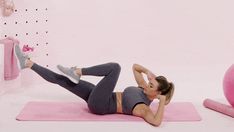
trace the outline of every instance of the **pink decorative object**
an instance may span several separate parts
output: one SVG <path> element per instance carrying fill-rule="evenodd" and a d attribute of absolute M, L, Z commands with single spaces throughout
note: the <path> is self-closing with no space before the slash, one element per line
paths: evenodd
<path fill-rule="evenodd" d="M 234 107 L 234 64 L 226 71 L 223 81 L 223 88 L 224 94 L 229 103 Z"/>
<path fill-rule="evenodd" d="M 28 45 L 24 45 L 22 49 L 23 52 L 27 52 L 32 51 L 30 52 L 34 51 L 34 48 L 33 47 L 29 47 Z"/>
<path fill-rule="evenodd" d="M 203 103 L 204 106 L 208 108 L 224 114 L 229 116 L 234 117 L 234 108 L 230 106 L 217 102 L 210 99 L 205 99 Z"/>
<path fill-rule="evenodd" d="M 143 119 L 138 117 L 120 114 L 97 115 L 89 112 L 88 108 L 86 103 L 78 102 L 29 102 L 23 109 L 20 114 L 16 117 L 17 120 L 24 121 L 144 121 Z M 194 107 L 192 103 L 186 102 L 178 102 L 176 103 L 171 103 L 165 107 L 165 111 L 163 121 L 179 122 L 186 121 L 199 121 L 202 119 L 201 118 Z M 153 102 L 152 106 L 150 107 L 156 111 L 157 105 L 157 104 Z"/>
<path fill-rule="evenodd" d="M 4 44 L 4 80 L 12 80 L 18 77 L 19 73 L 19 69 L 17 64 L 17 60 L 14 53 L 14 44 L 19 44 L 19 41 L 18 40 L 11 37 L 8 37 L 8 38 L 0 40 L 0 43 Z"/>
<path fill-rule="evenodd" d="M 2 10 L 3 16 L 9 16 L 13 13 L 15 8 L 13 0 L 0 0 L 0 7 L 2 7 Z"/>

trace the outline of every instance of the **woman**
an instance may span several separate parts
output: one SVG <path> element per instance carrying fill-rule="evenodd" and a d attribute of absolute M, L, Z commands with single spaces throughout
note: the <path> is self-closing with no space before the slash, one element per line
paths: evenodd
<path fill-rule="evenodd" d="M 174 91 L 174 87 L 173 83 L 169 83 L 165 77 L 161 76 L 156 76 L 151 72 L 147 69 L 140 65 L 136 64 L 132 67 L 135 79 L 139 87 L 130 87 L 126 88 L 123 92 L 113 92 L 119 76 L 121 67 L 116 63 L 108 63 L 94 66 L 86 68 L 68 68 L 58 65 L 58 69 L 69 77 L 75 80 L 76 83 L 73 82 L 65 76 L 55 73 L 45 68 L 40 66 L 32 61 L 25 55 L 21 51 L 19 45 L 15 45 L 15 53 L 18 59 L 21 69 L 30 68 L 46 80 L 52 83 L 58 84 L 86 101 L 89 109 L 92 113 L 101 115 L 118 113 L 131 115 L 141 117 L 147 122 L 155 126 L 159 126 L 162 121 L 164 109 L 164 106 L 168 104 L 172 97 Z M 82 75 L 103 76 L 105 77 L 96 85 L 80 79 Z M 159 99 L 159 105 L 156 113 L 153 113 L 149 106 L 154 99 Z M 149 82 L 147 84 L 143 77 L 143 73 L 146 74 Z"/>

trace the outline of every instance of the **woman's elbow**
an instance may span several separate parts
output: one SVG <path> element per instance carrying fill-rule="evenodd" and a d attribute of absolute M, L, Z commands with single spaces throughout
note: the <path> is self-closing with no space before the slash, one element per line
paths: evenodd
<path fill-rule="evenodd" d="M 162 121 L 161 120 L 157 120 L 153 119 L 155 120 L 148 120 L 148 123 L 156 127 L 159 127 L 161 125 Z"/>
<path fill-rule="evenodd" d="M 132 69 L 135 69 L 137 65 L 137 64 L 134 63 L 132 66 Z"/>
<path fill-rule="evenodd" d="M 159 127 L 160 126 L 162 122 L 160 121 L 156 121 L 152 124 L 156 127 Z"/>

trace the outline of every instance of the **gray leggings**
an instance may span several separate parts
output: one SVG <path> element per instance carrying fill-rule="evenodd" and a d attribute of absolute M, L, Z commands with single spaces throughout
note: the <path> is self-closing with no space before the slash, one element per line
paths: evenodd
<path fill-rule="evenodd" d="M 56 73 L 39 65 L 35 63 L 34 63 L 31 69 L 41 76 L 43 78 L 49 82 L 57 84 L 63 87 L 78 96 L 85 100 L 87 102 L 89 110 L 93 113 L 98 114 L 111 114 L 116 113 L 117 109 L 116 99 L 116 95 L 113 91 L 117 82 L 120 72 L 121 69 L 119 64 L 115 63 L 108 63 L 94 66 L 86 68 L 82 68 L 82 73 L 83 75 L 104 76 L 103 78 L 96 86 L 93 84 L 83 80 L 80 80 L 78 84 L 72 82 L 71 80 L 64 76 Z"/>

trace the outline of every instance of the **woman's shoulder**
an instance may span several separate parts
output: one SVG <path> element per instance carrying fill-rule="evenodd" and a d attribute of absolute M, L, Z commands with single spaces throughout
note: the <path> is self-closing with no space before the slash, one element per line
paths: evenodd
<path fill-rule="evenodd" d="M 126 90 L 131 90 L 142 89 L 140 87 L 136 86 L 129 86 L 124 89 Z"/>
<path fill-rule="evenodd" d="M 123 92 L 124 93 L 129 92 L 133 93 L 131 92 L 141 92 L 142 90 L 142 89 L 136 86 L 129 86 L 125 88 Z"/>
<path fill-rule="evenodd" d="M 126 88 L 125 88 L 123 92 L 123 95 L 126 96 L 131 97 L 142 96 L 143 92 L 143 89 L 140 88 L 136 86 L 130 86 Z"/>

